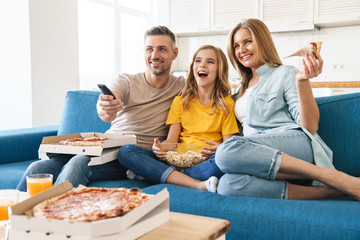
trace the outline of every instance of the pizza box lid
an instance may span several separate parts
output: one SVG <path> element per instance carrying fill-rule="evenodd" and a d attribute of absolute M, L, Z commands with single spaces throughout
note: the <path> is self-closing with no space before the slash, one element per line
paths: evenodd
<path fill-rule="evenodd" d="M 80 133 L 56 136 L 44 137 L 38 151 L 40 153 L 53 153 L 70 154 L 74 154 L 94 156 L 101 156 L 104 149 L 117 147 L 122 146 L 126 144 L 136 144 L 136 136 L 131 134 L 116 134 L 106 133 L 104 134 L 100 133 L 89 132 L 85 133 Z M 105 141 L 103 146 L 79 146 L 63 145 L 57 144 L 62 140 L 73 138 L 84 138 L 87 137 L 106 137 L 111 139 Z"/>
<path fill-rule="evenodd" d="M 169 212 L 169 194 L 166 188 L 155 195 L 143 204 L 129 212 L 123 216 L 119 217 L 89 222 L 80 222 L 51 219 L 37 218 L 32 216 L 32 209 L 39 203 L 48 199 L 59 195 L 73 189 L 72 184 L 67 181 L 58 185 L 57 185 L 19 203 L 11 207 L 11 213 L 10 217 L 11 223 L 11 228 L 16 230 L 31 231 L 49 233 L 57 233 L 61 234 L 90 237 L 92 238 L 106 235 L 119 234 L 137 222 L 150 212 L 163 210 Z"/>

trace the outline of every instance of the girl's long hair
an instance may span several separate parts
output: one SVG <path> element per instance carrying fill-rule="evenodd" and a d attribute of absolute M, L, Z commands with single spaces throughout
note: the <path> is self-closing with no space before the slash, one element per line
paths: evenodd
<path fill-rule="evenodd" d="M 231 88 L 228 79 L 228 66 L 227 59 L 223 51 L 219 48 L 215 47 L 211 45 L 203 45 L 194 53 L 191 64 L 189 68 L 189 72 L 188 76 L 186 80 L 186 86 L 185 91 L 183 95 L 184 100 L 183 101 L 184 110 L 188 110 L 190 106 L 189 103 L 197 96 L 198 88 L 197 83 L 194 76 L 193 66 L 197 55 L 199 51 L 206 49 L 211 49 L 215 51 L 217 59 L 218 67 L 218 72 L 217 77 L 215 83 L 214 90 L 212 94 L 212 98 L 213 102 L 212 101 L 211 107 L 214 113 L 218 113 L 217 109 L 219 109 L 225 113 L 225 115 L 228 115 L 230 111 L 225 100 L 225 96 L 231 95 Z"/>
<path fill-rule="evenodd" d="M 237 96 L 241 97 L 245 92 L 248 86 L 253 74 L 251 69 L 244 66 L 240 63 L 235 54 L 234 45 L 234 36 L 238 30 L 243 29 L 248 29 L 252 36 L 252 40 L 255 45 L 255 53 L 259 60 L 264 63 L 270 66 L 275 67 L 282 65 L 282 63 L 277 51 L 270 32 L 266 26 L 261 20 L 255 19 L 250 18 L 248 19 L 244 19 L 238 24 L 237 24 L 229 34 L 227 44 L 227 50 L 229 58 L 231 63 L 238 72 L 241 78 L 241 83 L 240 90 Z"/>

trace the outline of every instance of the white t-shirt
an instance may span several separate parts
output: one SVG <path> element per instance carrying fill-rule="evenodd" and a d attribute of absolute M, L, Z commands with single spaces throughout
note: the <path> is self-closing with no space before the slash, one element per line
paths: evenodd
<path fill-rule="evenodd" d="M 106 132 L 111 133 L 135 134 L 137 137 L 137 145 L 145 148 L 151 150 L 154 138 L 159 138 L 160 142 L 167 138 L 168 128 L 165 124 L 170 107 L 174 98 L 181 90 L 184 86 L 184 78 L 171 75 L 167 84 L 161 89 L 154 88 L 149 85 L 145 79 L 144 73 L 140 73 L 136 74 L 121 74 L 109 84 L 109 88 L 113 91 L 121 93 L 123 102 L 125 107 L 122 111 L 118 112 L 116 119 L 112 123 L 111 128 Z"/>
<path fill-rule="evenodd" d="M 253 88 L 252 87 L 247 89 L 242 97 L 237 99 L 235 103 L 234 110 L 236 118 L 237 118 L 242 125 L 243 129 L 243 135 L 246 136 L 257 133 L 259 132 L 255 129 L 247 125 L 246 121 L 247 103 L 248 98 Z"/>

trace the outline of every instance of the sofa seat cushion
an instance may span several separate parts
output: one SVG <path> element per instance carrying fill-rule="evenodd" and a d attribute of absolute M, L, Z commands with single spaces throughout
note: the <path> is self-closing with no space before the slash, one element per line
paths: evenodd
<path fill-rule="evenodd" d="M 152 185 L 152 183 L 146 181 L 134 180 L 108 180 L 104 181 L 98 181 L 92 182 L 87 186 L 94 187 L 98 187 L 115 188 L 119 188 L 123 187 L 128 188 L 137 187 L 141 189 Z"/>
<path fill-rule="evenodd" d="M 303 239 L 360 239 L 360 205 L 358 202 L 348 198 L 342 198 L 335 200 L 325 200 L 303 201 L 257 198 L 224 196 L 217 194 L 188 188 L 170 184 L 160 184 L 145 188 L 143 191 L 150 194 L 155 194 L 165 188 L 167 188 L 170 194 L 170 210 L 172 211 L 225 219 L 231 221 L 231 230 L 227 235 L 227 239 L 286 239 L 299 239 L 299 235 Z"/>
<path fill-rule="evenodd" d="M 14 189 L 16 188 L 24 173 L 27 168 L 32 162 L 37 161 L 37 159 L 33 160 L 31 160 L 19 162 L 3 164 L 0 165 L 0 189 Z"/>

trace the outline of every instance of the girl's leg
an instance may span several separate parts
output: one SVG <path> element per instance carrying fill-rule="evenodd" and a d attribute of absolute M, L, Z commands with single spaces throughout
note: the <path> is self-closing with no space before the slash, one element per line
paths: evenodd
<path fill-rule="evenodd" d="M 199 180 L 204 181 L 208 179 L 212 176 L 219 178 L 224 174 L 215 163 L 215 154 L 208 159 L 208 160 L 190 168 L 184 170 L 183 173 L 195 179 Z"/>
<path fill-rule="evenodd" d="M 139 175 L 150 181 L 158 183 L 164 183 L 169 176 L 175 169 L 175 168 L 169 166 L 159 160 L 153 152 L 144 148 L 134 145 L 129 144 L 121 147 L 118 154 L 118 158 L 121 165 Z"/>
<path fill-rule="evenodd" d="M 135 173 L 151 181 L 159 183 L 165 183 L 165 182 L 184 186 L 202 190 L 207 190 L 206 183 L 208 182 L 195 179 L 185 174 L 175 170 L 176 169 L 160 161 L 152 151 L 145 149 L 135 145 L 125 145 L 120 148 L 119 153 L 119 158 L 120 164 L 129 169 Z"/>

